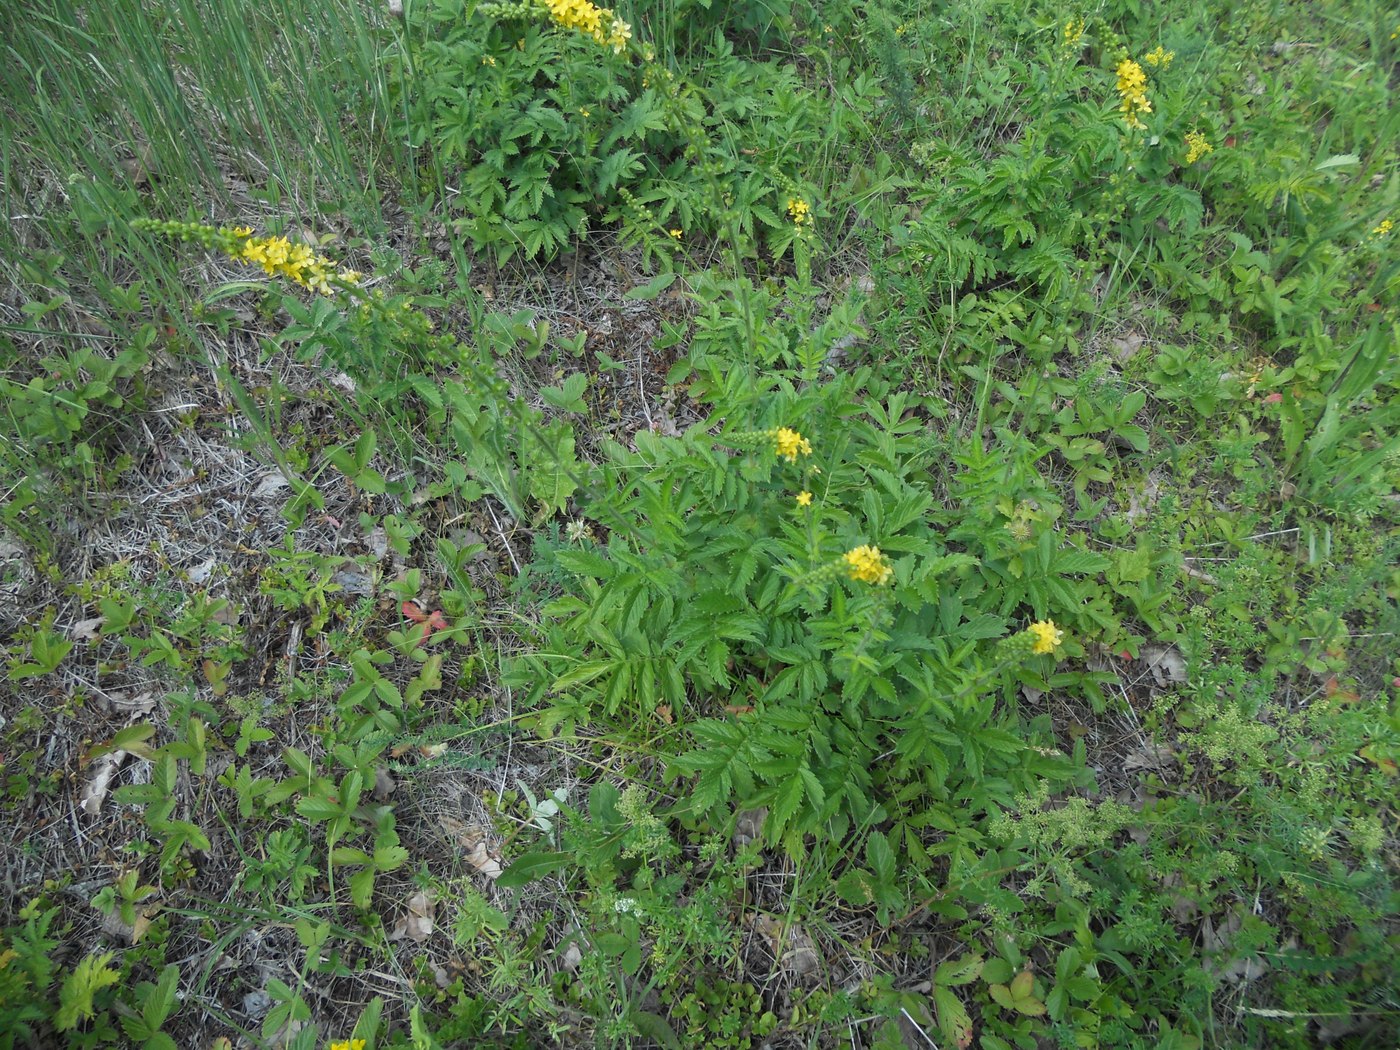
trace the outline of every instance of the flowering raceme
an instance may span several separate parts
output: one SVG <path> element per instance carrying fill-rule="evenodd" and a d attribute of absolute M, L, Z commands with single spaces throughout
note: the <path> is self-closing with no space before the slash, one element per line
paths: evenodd
<path fill-rule="evenodd" d="M 865 545 L 854 548 L 843 556 L 847 574 L 850 578 L 877 585 L 885 585 L 893 574 L 893 567 L 877 547 Z"/>
<path fill-rule="evenodd" d="M 773 440 L 776 453 L 781 457 L 787 459 L 790 463 L 795 462 L 799 455 L 810 455 L 812 451 L 811 443 L 799 433 L 789 428 L 784 427 L 764 432 L 765 435 Z"/>
<path fill-rule="evenodd" d="M 1141 114 L 1150 113 L 1152 109 L 1151 103 L 1146 94 L 1146 74 L 1137 62 L 1125 58 L 1117 67 L 1117 90 L 1122 100 L 1120 107 L 1128 127 L 1134 130 L 1145 130 L 1146 126 L 1140 119 Z"/>
<path fill-rule="evenodd" d="M 1201 132 L 1193 130 L 1186 135 L 1185 141 L 1188 148 L 1186 159 L 1187 165 L 1192 164 L 1207 154 L 1213 152 L 1213 147 Z"/>
<path fill-rule="evenodd" d="M 309 290 L 329 297 L 337 292 L 332 280 L 348 285 L 358 285 L 361 275 L 354 270 L 338 269 L 334 261 L 316 253 L 306 245 L 293 243 L 284 237 L 254 237 L 250 227 L 215 227 L 201 224 L 137 219 L 132 224 L 134 228 L 196 242 L 207 248 L 217 248 L 236 261 L 259 266 L 270 276 L 282 276 Z"/>
<path fill-rule="evenodd" d="M 1175 51 L 1166 51 L 1159 45 L 1154 51 L 1144 56 L 1144 60 L 1155 68 L 1159 68 L 1164 70 L 1169 67 L 1175 56 Z"/>
<path fill-rule="evenodd" d="M 1056 626 L 1052 620 L 1046 620 L 1031 624 L 1027 630 L 1034 640 L 1031 650 L 1032 654 L 1053 654 L 1062 644 L 1064 636 L 1064 631 Z"/>
<path fill-rule="evenodd" d="M 620 53 L 632 36 L 631 25 L 616 17 L 612 10 L 598 7 L 587 0 L 543 0 L 543 4 L 550 17 L 556 24 L 590 37 L 600 45 L 612 47 L 614 53 Z"/>
<path fill-rule="evenodd" d="M 1085 23 L 1083 19 L 1070 18 L 1063 26 L 1062 35 L 1062 50 L 1066 57 L 1072 55 L 1081 49 L 1085 28 Z"/>

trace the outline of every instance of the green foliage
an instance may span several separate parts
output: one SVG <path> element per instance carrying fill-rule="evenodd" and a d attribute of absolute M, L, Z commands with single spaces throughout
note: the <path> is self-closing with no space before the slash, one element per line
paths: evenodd
<path fill-rule="evenodd" d="M 739 57 L 723 35 L 703 36 L 704 60 L 693 77 L 638 40 L 617 53 L 578 32 L 551 25 L 540 6 L 494 5 L 494 15 L 460 0 L 439 0 L 412 12 L 409 50 L 395 77 L 411 142 L 431 153 L 451 187 L 455 227 L 496 259 L 553 257 L 604 223 L 622 222 L 625 235 L 668 266 L 687 242 L 722 236 L 749 253 L 762 241 L 774 255 L 807 251 L 805 226 L 789 214 L 789 200 L 809 196 L 792 164 L 793 152 L 835 149 L 835 137 L 863 103 L 842 97 L 833 123 L 831 109 L 784 66 Z M 669 10 L 659 29 L 694 28 Z"/>
<path fill-rule="evenodd" d="M 618 51 L 550 21 L 541 4 L 407 3 L 403 19 L 360 4 L 73 5 L 49 0 L 19 20 L 0 14 L 10 52 L 0 162 L 7 315 L 0 365 L 0 569 L 8 698 L 0 702 L 0 763 L 16 905 L 0 922 L 0 1045 L 205 1045 L 224 1037 L 305 1049 L 362 1038 L 368 1046 L 874 1045 L 1154 1047 L 1380 1045 L 1398 1010 L 1394 789 L 1400 765 L 1396 631 L 1397 292 L 1392 27 L 1361 3 L 1192 3 L 1162 14 L 1130 0 L 1054 13 L 1023 4 L 747 4 L 646 0 L 617 9 L 634 34 Z M 131 218 L 138 212 L 253 222 L 371 271 L 323 296 L 243 279 L 207 289 L 152 236 L 193 227 Z M 148 438 L 157 431 L 263 460 L 276 511 Z M 196 585 L 166 548 L 189 518 L 229 514 L 228 560 Z M 205 504 L 148 495 L 147 456 L 188 466 Z M 84 849 L 58 871 L 41 854 L 77 820 Z"/>

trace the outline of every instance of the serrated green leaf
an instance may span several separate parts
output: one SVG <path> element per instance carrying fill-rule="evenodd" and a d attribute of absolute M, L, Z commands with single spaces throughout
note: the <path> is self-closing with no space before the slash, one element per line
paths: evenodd
<path fill-rule="evenodd" d="M 564 868 L 570 860 L 569 854 L 557 852 L 529 853 L 514 858 L 495 881 L 496 886 L 500 888 L 517 888 L 537 879 L 542 878 Z"/>

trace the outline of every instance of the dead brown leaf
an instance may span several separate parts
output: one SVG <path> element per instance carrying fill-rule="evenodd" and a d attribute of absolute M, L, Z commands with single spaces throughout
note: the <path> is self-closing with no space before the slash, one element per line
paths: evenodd
<path fill-rule="evenodd" d="M 1113 348 L 1113 356 L 1120 365 L 1134 358 L 1145 341 L 1143 336 L 1136 332 L 1131 332 L 1119 337 L 1114 337 L 1111 341 Z"/>
<path fill-rule="evenodd" d="M 576 939 L 569 943 L 560 960 L 561 968 L 569 972 L 576 971 L 583 959 L 582 952 Z"/>
<path fill-rule="evenodd" d="M 119 909 L 105 915 L 101 927 L 103 932 L 113 938 L 119 938 L 129 945 L 137 945 L 148 931 L 154 918 L 159 912 L 162 906 L 158 903 L 153 903 L 137 909 L 133 924 L 128 925 L 122 918 Z"/>
<path fill-rule="evenodd" d="M 1242 926 L 1242 919 L 1238 911 L 1233 911 L 1217 926 L 1212 917 L 1208 916 L 1202 921 L 1202 945 L 1206 954 L 1202 965 L 1207 972 L 1235 983 L 1248 983 L 1262 976 L 1268 965 L 1260 958 L 1228 957 Z"/>
<path fill-rule="evenodd" d="M 1125 773 L 1139 770 L 1164 771 L 1175 765 L 1176 759 L 1173 751 L 1167 746 L 1154 743 L 1149 743 L 1126 756 L 1123 765 Z"/>
<path fill-rule="evenodd" d="M 258 483 L 251 493 L 252 498 L 257 499 L 270 497 L 289 485 L 288 479 L 279 471 L 273 471 L 265 474 L 260 478 Z"/>
<path fill-rule="evenodd" d="M 498 854 L 488 849 L 486 843 L 486 830 L 477 825 L 468 825 L 450 816 L 443 815 L 439 820 L 440 824 L 448 834 L 450 840 L 463 849 L 464 859 L 479 873 L 493 881 L 499 877 L 504 869 Z"/>
<path fill-rule="evenodd" d="M 425 891 L 420 890 L 406 902 L 406 910 L 398 919 L 389 938 L 396 941 L 408 939 L 421 944 L 431 936 L 434 926 L 435 903 Z"/>
<path fill-rule="evenodd" d="M 781 968 L 790 973 L 801 975 L 815 972 L 821 964 L 813 943 L 802 927 L 796 924 L 786 925 L 776 917 L 766 914 L 759 914 L 752 919 L 755 930 L 765 941 Z"/>
<path fill-rule="evenodd" d="M 111 781 L 128 755 L 127 751 L 117 750 L 104 755 L 95 761 L 89 771 L 89 776 L 80 793 L 79 808 L 88 816 L 97 816 L 109 792 Z"/>
<path fill-rule="evenodd" d="M 375 800 L 382 803 L 387 800 L 397 788 L 397 784 L 389 770 L 385 767 L 376 767 L 375 782 L 372 793 Z"/>
<path fill-rule="evenodd" d="M 100 629 L 105 620 L 104 615 L 84 620 L 75 623 L 69 630 L 69 638 L 74 641 L 88 641 L 97 639 L 100 635 Z"/>
<path fill-rule="evenodd" d="M 766 807 L 761 807 L 757 809 L 743 811 L 738 815 L 733 840 L 736 848 L 741 849 L 753 842 L 761 840 L 764 824 L 768 811 Z"/>
<path fill-rule="evenodd" d="M 1187 666 L 1183 654 L 1175 646 L 1155 645 L 1143 646 L 1140 657 L 1147 665 L 1157 685 L 1164 687 L 1170 684 L 1183 683 L 1187 681 Z"/>

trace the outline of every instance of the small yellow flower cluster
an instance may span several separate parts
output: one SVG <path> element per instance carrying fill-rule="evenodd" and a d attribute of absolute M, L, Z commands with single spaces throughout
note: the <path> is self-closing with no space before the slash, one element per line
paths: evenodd
<path fill-rule="evenodd" d="M 483 55 L 481 59 L 482 65 L 491 66 L 496 66 L 496 59 L 490 55 Z"/>
<path fill-rule="evenodd" d="M 1375 227 L 1371 231 L 1371 237 L 1383 237 L 1391 233 L 1394 228 L 1394 222 L 1388 218 L 1383 220 Z"/>
<path fill-rule="evenodd" d="M 292 243 L 285 237 L 253 237 L 251 227 L 219 227 L 187 222 L 136 219 L 131 222 L 133 228 L 200 244 L 207 249 L 218 249 L 237 261 L 261 266 L 268 275 L 288 277 L 301 286 L 328 296 L 335 294 L 336 288 L 330 283 L 333 278 L 346 285 L 357 285 L 361 277 L 360 273 L 348 269 L 338 270 L 331 260 L 315 253 L 305 245 Z"/>
<path fill-rule="evenodd" d="M 866 545 L 854 548 L 843 556 L 848 576 L 853 579 L 877 585 L 885 585 L 893 574 L 893 568 L 889 561 L 876 547 Z"/>
<path fill-rule="evenodd" d="M 1083 19 L 1070 18 L 1065 24 L 1062 33 L 1062 49 L 1066 56 L 1071 55 L 1080 50 L 1085 29 L 1085 23 Z"/>
<path fill-rule="evenodd" d="M 1186 135 L 1185 141 L 1188 148 L 1186 159 L 1187 165 L 1192 164 L 1207 154 L 1213 152 L 1213 147 L 1201 132 L 1194 130 Z"/>
<path fill-rule="evenodd" d="M 542 0 L 552 20 L 562 27 L 573 30 L 590 37 L 601 46 L 610 46 L 615 53 L 621 53 L 632 36 L 631 25 L 615 16 L 612 10 L 599 7 L 587 0 Z"/>
<path fill-rule="evenodd" d="M 800 198 L 794 197 L 787 200 L 787 212 L 796 226 L 802 226 L 813 222 L 808 202 Z"/>
<path fill-rule="evenodd" d="M 809 507 L 812 504 L 813 498 L 812 492 L 803 490 L 795 497 L 797 506 L 803 508 Z"/>
<path fill-rule="evenodd" d="M 668 231 L 670 237 L 679 242 L 683 236 L 683 230 L 673 228 Z"/>
<path fill-rule="evenodd" d="M 1156 68 L 1164 70 L 1169 67 L 1175 56 L 1174 51 L 1166 51 L 1159 45 L 1155 50 L 1144 56 L 1144 61 Z"/>
<path fill-rule="evenodd" d="M 1134 130 L 1144 130 L 1147 126 L 1140 120 L 1140 115 L 1151 112 L 1151 103 L 1146 94 L 1146 75 L 1141 66 L 1131 59 L 1125 58 L 1117 67 L 1117 90 L 1122 100 L 1120 108 L 1128 127 Z"/>
<path fill-rule="evenodd" d="M 330 1043 L 329 1050 L 365 1050 L 366 1042 L 363 1038 Z"/>
<path fill-rule="evenodd" d="M 249 228 L 237 228 L 233 231 L 239 243 L 227 252 L 230 256 L 240 261 L 259 266 L 270 276 L 283 276 L 308 289 L 329 296 L 336 293 L 330 281 L 334 277 L 347 284 L 357 283 L 361 275 L 351 270 L 338 270 L 330 259 L 315 253 L 305 244 L 293 244 L 285 237 L 253 237 Z"/>
<path fill-rule="evenodd" d="M 1037 621 L 1029 626 L 1028 633 L 1035 639 L 1031 649 L 1032 654 L 1054 654 L 1063 643 L 1064 631 L 1056 626 L 1052 620 Z"/>
<path fill-rule="evenodd" d="M 795 462 L 799 455 L 810 455 L 812 451 L 811 443 L 799 433 L 789 428 L 783 427 L 764 432 L 774 443 L 775 450 L 780 457 L 787 459 L 790 463 Z"/>

